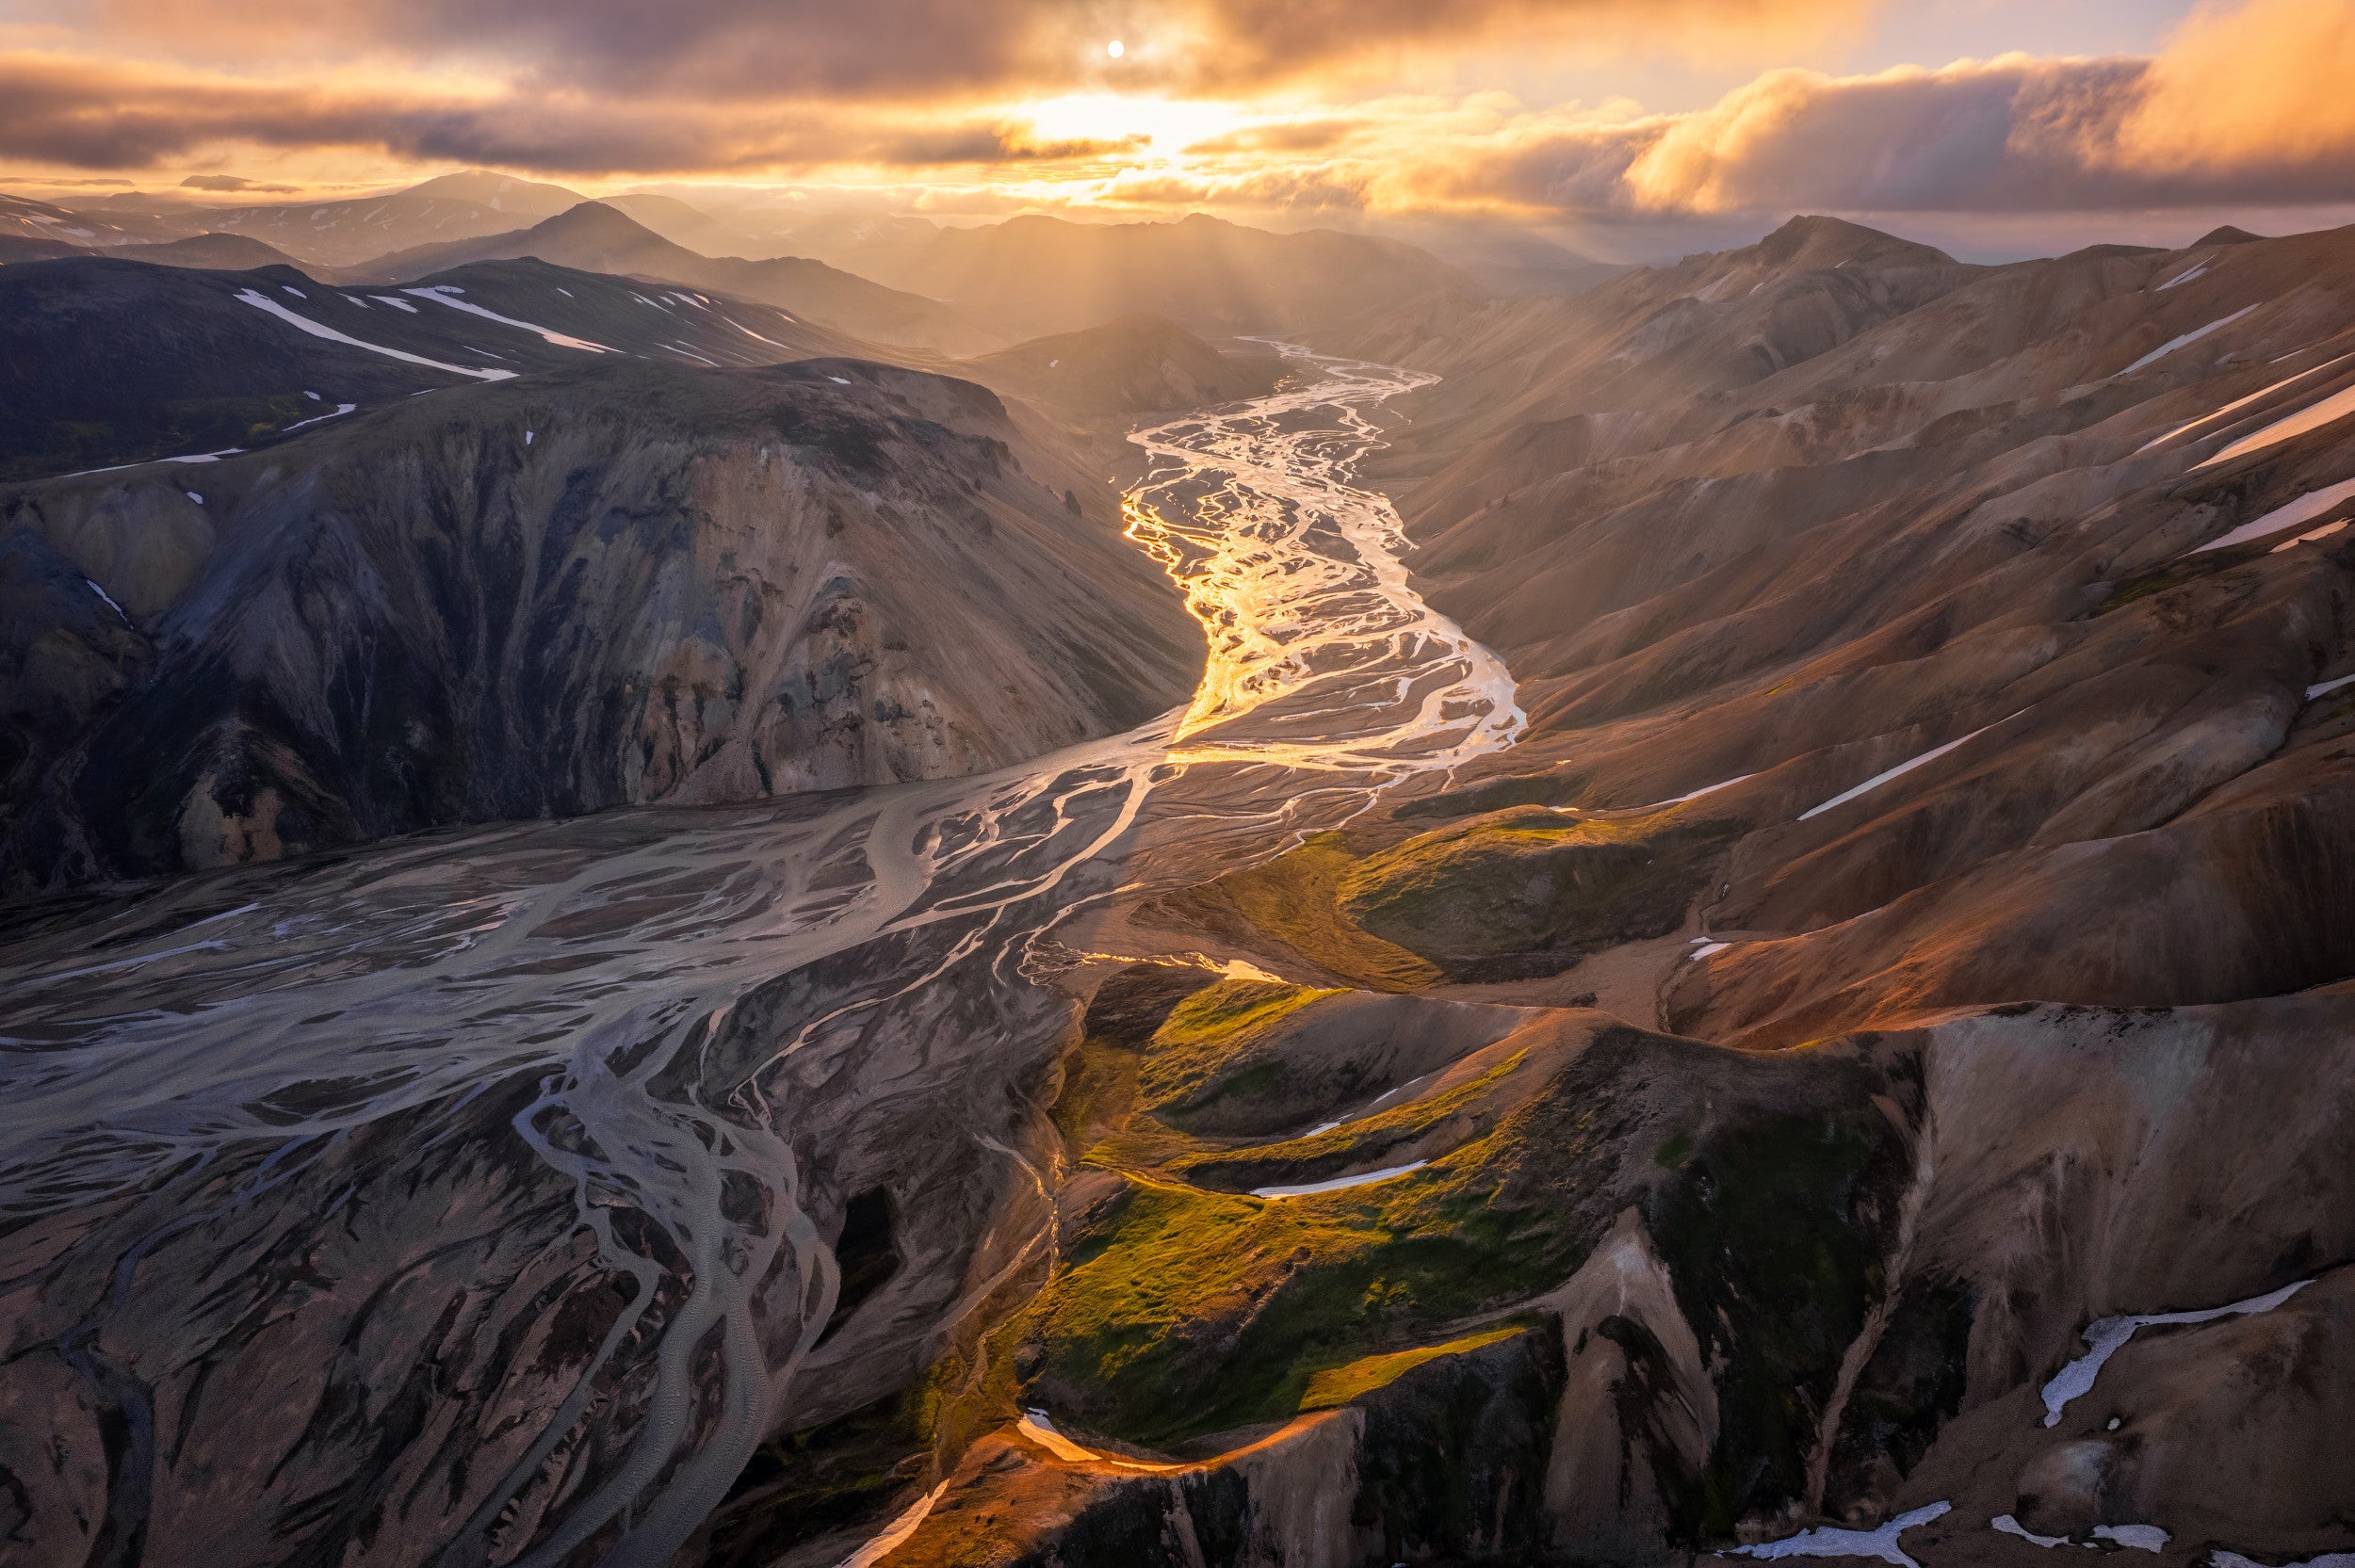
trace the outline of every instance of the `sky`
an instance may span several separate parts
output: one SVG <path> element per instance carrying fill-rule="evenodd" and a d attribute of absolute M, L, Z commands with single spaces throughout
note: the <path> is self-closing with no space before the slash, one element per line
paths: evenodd
<path fill-rule="evenodd" d="M 217 200 L 355 195 L 471 166 L 553 180 L 594 195 L 651 187 L 753 207 L 885 210 L 966 222 L 1029 210 L 1123 220 L 1203 210 L 1278 228 L 1513 224 L 1616 261 L 1750 236 L 1796 211 L 1855 216 L 1976 255 L 2024 253 L 2098 239 L 2182 244 L 2217 220 L 2279 230 L 2355 221 L 2355 0 L 0 0 L 0 188 L 67 202 L 131 188 Z"/>

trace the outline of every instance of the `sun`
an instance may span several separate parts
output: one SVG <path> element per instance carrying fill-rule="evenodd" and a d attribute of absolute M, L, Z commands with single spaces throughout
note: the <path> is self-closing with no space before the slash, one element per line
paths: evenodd
<path fill-rule="evenodd" d="M 1125 53 L 1125 43 L 1119 40 L 1113 40 L 1106 46 L 1106 54 L 1113 58 L 1121 58 Z"/>

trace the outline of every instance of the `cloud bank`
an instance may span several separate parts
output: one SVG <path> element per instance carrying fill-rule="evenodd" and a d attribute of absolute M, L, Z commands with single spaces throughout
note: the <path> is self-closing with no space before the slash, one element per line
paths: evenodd
<path fill-rule="evenodd" d="M 785 177 L 852 169 L 898 186 L 928 180 L 994 200 L 1155 210 L 1203 204 L 1304 214 L 1494 213 L 1626 223 L 1794 211 L 2037 214 L 2346 202 L 2355 180 L 2355 0 L 2210 0 L 2151 58 L 2066 58 L 2018 55 L 1856 75 L 1771 69 L 1690 113 L 1648 115 L 1633 105 L 1530 106 L 1502 93 L 1439 94 L 1364 86 L 1384 57 L 1548 41 L 1632 27 L 1766 40 L 1857 15 L 1871 0 L 684 0 L 658 9 L 635 0 L 111 0 L 74 48 L 0 50 L 0 156 L 83 173 L 211 165 L 257 148 L 282 156 L 341 150 L 406 166 L 483 165 L 561 178 Z M 204 56 L 263 57 L 335 60 L 297 81 L 197 63 Z M 134 59 L 105 51 L 114 36 L 205 40 L 166 59 Z M 1215 100 L 1218 127 L 1183 136 L 1157 132 Z M 1093 104 L 1080 129 L 1057 121 L 1056 104 Z M 1129 43 L 1119 62 L 1100 47 L 1112 36 Z"/>

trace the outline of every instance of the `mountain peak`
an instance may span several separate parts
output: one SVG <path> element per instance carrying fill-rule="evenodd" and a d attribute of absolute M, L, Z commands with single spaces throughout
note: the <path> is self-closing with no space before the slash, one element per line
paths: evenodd
<path fill-rule="evenodd" d="M 560 186 L 518 178 L 478 168 L 438 176 L 408 188 L 400 194 L 414 197 L 468 202 L 523 215 L 550 212 L 589 200 L 580 193 Z"/>
<path fill-rule="evenodd" d="M 2252 243 L 2266 237 L 2229 224 L 2217 227 L 2195 241 L 2188 249 Z"/>
<path fill-rule="evenodd" d="M 607 240 L 641 238 L 669 244 L 657 234 L 618 208 L 598 201 L 584 200 L 531 226 L 529 233 L 571 238 L 593 236 Z"/>
<path fill-rule="evenodd" d="M 1833 216 L 1801 215 L 1794 217 L 1756 244 L 1758 259 L 1768 265 L 1808 270 L 1825 269 L 1849 264 L 1901 265 L 1954 265 L 1953 258 L 1941 251 Z"/>

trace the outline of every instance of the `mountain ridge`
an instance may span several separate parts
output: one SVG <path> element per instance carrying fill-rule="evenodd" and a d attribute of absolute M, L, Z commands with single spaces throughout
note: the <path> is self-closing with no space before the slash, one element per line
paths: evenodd
<path fill-rule="evenodd" d="M 963 354 L 999 346 L 999 339 L 931 299 L 893 289 L 806 258 L 708 258 L 666 240 L 614 207 L 592 202 L 579 203 L 526 230 L 460 240 L 374 258 L 355 269 L 360 275 L 401 283 L 467 262 L 531 256 L 590 271 L 612 272 L 740 295 L 797 313 L 867 341 Z"/>

